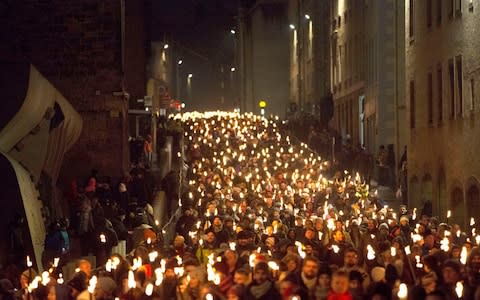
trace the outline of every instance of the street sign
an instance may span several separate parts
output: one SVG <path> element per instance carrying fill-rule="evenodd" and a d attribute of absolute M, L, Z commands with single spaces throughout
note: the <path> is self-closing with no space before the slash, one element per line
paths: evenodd
<path fill-rule="evenodd" d="M 144 106 L 149 107 L 153 106 L 152 105 L 152 97 L 147 95 L 148 96 L 144 96 L 143 103 L 144 101 Z M 141 100 L 139 99 L 138 99 L 137 102 L 142 102 L 138 100 Z"/>
<path fill-rule="evenodd" d="M 172 100 L 168 92 L 167 92 L 162 95 L 160 95 L 160 108 L 164 108 L 167 109 L 171 106 L 171 102 Z"/>

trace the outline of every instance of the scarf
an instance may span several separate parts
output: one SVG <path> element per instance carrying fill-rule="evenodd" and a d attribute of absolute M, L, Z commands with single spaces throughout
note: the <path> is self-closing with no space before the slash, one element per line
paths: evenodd
<path fill-rule="evenodd" d="M 262 284 L 258 285 L 253 285 L 250 287 L 250 291 L 256 300 L 257 299 L 258 299 L 267 293 L 271 287 L 271 282 L 269 281 L 267 281 Z"/>
<path fill-rule="evenodd" d="M 217 225 L 212 226 L 215 233 L 217 233 L 223 230 L 223 224 L 222 224 L 218 226 L 215 226 Z"/>
<path fill-rule="evenodd" d="M 305 276 L 303 272 L 302 271 L 301 276 L 302 280 L 307 288 L 311 291 L 312 290 L 316 287 L 317 283 L 317 279 L 315 276 L 313 279 L 309 279 Z"/>
<path fill-rule="evenodd" d="M 327 300 L 353 300 L 353 299 L 352 295 L 348 292 L 347 292 L 343 294 L 337 294 L 332 291 L 330 291 L 327 297 Z"/>
<path fill-rule="evenodd" d="M 220 290 L 222 294 L 226 295 L 228 291 L 233 285 L 233 277 L 231 276 L 227 276 L 220 282 L 219 286 L 219 290 Z"/>

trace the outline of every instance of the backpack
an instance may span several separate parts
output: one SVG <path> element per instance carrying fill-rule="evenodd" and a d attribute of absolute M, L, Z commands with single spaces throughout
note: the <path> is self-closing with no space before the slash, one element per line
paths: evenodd
<path fill-rule="evenodd" d="M 45 238 L 45 250 L 46 250 L 57 252 L 62 252 L 62 239 L 61 235 L 59 231 L 50 231 Z"/>
<path fill-rule="evenodd" d="M 62 254 L 68 253 L 70 248 L 69 237 L 68 232 L 65 230 L 61 230 L 60 232 L 61 240 L 61 244 Z"/>

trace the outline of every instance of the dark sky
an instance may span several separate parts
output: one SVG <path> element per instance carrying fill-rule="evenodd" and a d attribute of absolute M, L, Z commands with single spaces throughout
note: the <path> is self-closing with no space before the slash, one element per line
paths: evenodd
<path fill-rule="evenodd" d="M 194 76 L 192 96 L 192 103 L 187 103 L 187 108 L 194 108 L 200 110 L 219 108 L 219 99 L 222 93 L 220 83 L 222 76 L 220 69 L 223 64 L 229 71 L 234 61 L 233 47 L 234 43 L 230 30 L 235 27 L 236 23 L 235 17 L 237 13 L 238 0 L 152 0 L 152 40 L 167 40 L 178 46 L 171 50 L 176 52 L 184 61 L 182 68 L 185 73 L 193 72 Z M 223 77 L 228 79 L 229 73 L 224 73 Z M 234 102 L 227 98 L 225 102 Z"/>

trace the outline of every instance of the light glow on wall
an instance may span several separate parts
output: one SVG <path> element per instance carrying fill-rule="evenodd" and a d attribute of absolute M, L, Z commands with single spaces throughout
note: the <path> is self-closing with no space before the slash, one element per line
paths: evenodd
<path fill-rule="evenodd" d="M 312 58 L 313 54 L 313 23 L 310 19 L 308 26 L 309 26 L 308 35 L 309 39 L 308 50 L 308 57 L 311 58 Z"/>

